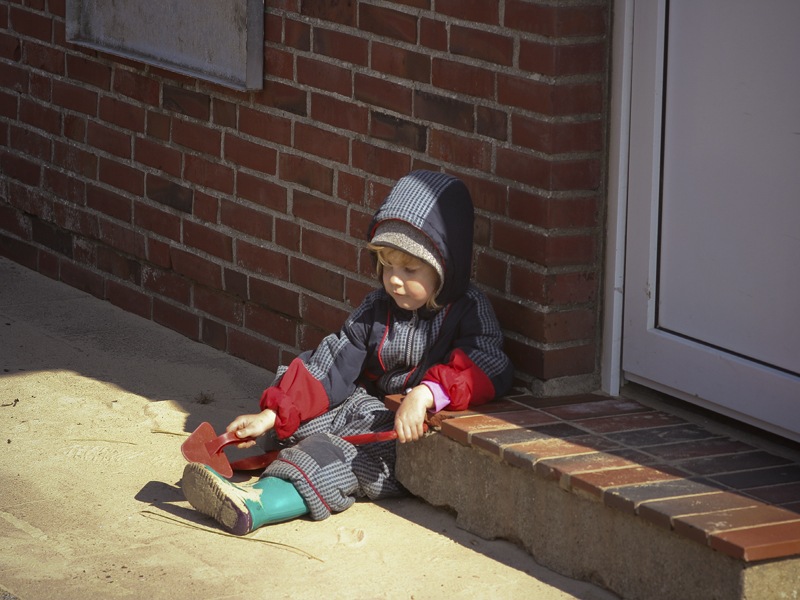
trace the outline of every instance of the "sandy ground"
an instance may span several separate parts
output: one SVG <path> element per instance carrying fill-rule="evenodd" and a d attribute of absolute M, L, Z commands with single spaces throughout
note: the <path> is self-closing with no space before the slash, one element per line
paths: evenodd
<path fill-rule="evenodd" d="M 273 374 L 200 344 L 0 258 L 0 575 L 0 599 L 221 598 L 365 599 L 483 598 L 612 600 L 617 597 L 593 585 L 563 577 L 537 564 L 528 554 L 507 540 L 486 541 L 456 528 L 453 516 L 412 497 L 357 505 L 321 523 L 303 519 L 263 528 L 248 538 L 228 537 L 213 521 L 191 510 L 179 487 L 184 464 L 179 445 L 202 421 L 209 421 L 219 433 L 236 415 L 254 410 L 261 392 L 270 382 Z M 234 449 L 233 459 L 245 455 Z"/>

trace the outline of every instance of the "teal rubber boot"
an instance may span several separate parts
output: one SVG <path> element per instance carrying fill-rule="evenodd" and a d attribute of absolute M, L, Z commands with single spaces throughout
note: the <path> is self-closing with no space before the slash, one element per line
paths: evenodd
<path fill-rule="evenodd" d="M 196 510 L 212 517 L 232 533 L 238 535 L 244 535 L 264 525 L 271 524 L 293 519 L 309 512 L 307 505 L 292 483 L 275 477 L 264 478 L 252 485 L 238 485 L 230 482 L 208 466 L 196 463 L 190 463 L 185 467 L 182 483 L 182 488 L 188 501 Z"/>

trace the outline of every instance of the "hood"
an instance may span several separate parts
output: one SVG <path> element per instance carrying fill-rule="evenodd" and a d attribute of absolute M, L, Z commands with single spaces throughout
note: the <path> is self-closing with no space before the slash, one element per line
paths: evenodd
<path fill-rule="evenodd" d="M 423 233 L 431 242 L 440 255 L 444 273 L 442 285 L 436 299 L 441 306 L 447 305 L 465 293 L 469 285 L 471 272 L 474 222 L 474 212 L 471 197 L 464 183 L 456 177 L 438 172 L 419 170 L 411 173 L 400 179 L 380 206 L 372 220 L 369 228 L 368 241 L 372 241 L 379 223 L 388 220 L 397 220 L 405 222 Z"/>

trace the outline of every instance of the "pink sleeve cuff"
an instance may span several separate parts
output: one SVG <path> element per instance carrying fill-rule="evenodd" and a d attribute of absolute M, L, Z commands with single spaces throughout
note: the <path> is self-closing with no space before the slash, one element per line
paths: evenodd
<path fill-rule="evenodd" d="M 436 413 L 447 407 L 450 403 L 450 399 L 444 388 L 439 383 L 431 381 L 423 381 L 422 384 L 426 385 L 431 391 L 434 397 L 434 407 L 428 411 L 431 412 Z"/>

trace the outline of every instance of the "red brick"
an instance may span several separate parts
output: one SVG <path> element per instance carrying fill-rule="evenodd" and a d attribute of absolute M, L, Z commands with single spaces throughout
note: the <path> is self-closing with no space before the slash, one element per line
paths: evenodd
<path fill-rule="evenodd" d="M 180 152 L 144 138 L 135 138 L 135 160 L 140 163 L 158 169 L 176 177 L 180 176 L 182 161 L 182 157 Z"/>
<path fill-rule="evenodd" d="M 194 340 L 199 340 L 199 317 L 184 309 L 172 305 L 158 298 L 153 298 L 152 312 L 154 321 Z"/>
<path fill-rule="evenodd" d="M 275 242 L 280 245 L 291 250 L 298 251 L 300 250 L 301 227 L 297 224 L 283 219 L 276 219 L 275 226 Z"/>
<path fill-rule="evenodd" d="M 45 167 L 42 188 L 51 192 L 57 197 L 67 201 L 75 205 L 85 205 L 85 186 L 84 182 L 61 172 Z"/>
<path fill-rule="evenodd" d="M 358 253 L 356 247 L 339 237 L 332 237 L 312 230 L 304 229 L 302 239 L 302 250 L 304 255 L 333 264 L 339 267 L 355 272 L 357 268 Z"/>
<path fill-rule="evenodd" d="M 250 277 L 250 299 L 255 302 L 265 307 L 295 318 L 300 318 L 300 294 L 292 290 L 282 287 L 270 282 Z"/>
<path fill-rule="evenodd" d="M 260 340 L 252 336 L 234 329 L 229 330 L 228 350 L 231 354 L 249 362 L 274 372 L 279 367 L 279 350 L 274 344 Z"/>
<path fill-rule="evenodd" d="M 552 85 L 530 79 L 503 74 L 498 74 L 498 102 L 551 116 L 562 116 L 593 113 L 600 113 L 603 109 L 603 94 L 602 83 L 585 83 L 565 85 Z"/>
<path fill-rule="evenodd" d="M 188 180 L 197 184 L 228 194 L 233 193 L 234 177 L 233 169 L 187 154 L 185 157 L 185 162 L 184 177 Z"/>
<path fill-rule="evenodd" d="M 511 66 L 513 61 L 513 40 L 505 36 L 470 28 L 452 25 L 450 32 L 450 53 L 467 56 L 477 59 L 506 66 Z"/>
<path fill-rule="evenodd" d="M 80 56 L 72 55 L 67 55 L 66 60 L 67 70 L 69 77 L 100 88 L 104 90 L 109 90 L 111 82 L 111 68 L 107 66 Z"/>
<path fill-rule="evenodd" d="M 368 144 L 355 140 L 353 144 L 353 166 L 376 175 L 396 180 L 408 173 L 410 169 L 410 156 Z"/>
<path fill-rule="evenodd" d="M 24 45 L 23 62 L 31 67 L 45 71 L 54 74 L 63 76 L 65 73 L 65 54 L 60 50 L 31 42 L 25 41 Z"/>
<path fill-rule="evenodd" d="M 92 295 L 100 299 L 104 299 L 104 288 L 105 280 L 102 276 L 76 264 L 67 261 L 63 261 L 60 266 L 60 275 L 61 281 L 69 285 Z"/>
<path fill-rule="evenodd" d="M 535 156 L 521 153 L 511 149 L 497 148 L 497 175 L 547 190 L 568 190 L 595 189 L 599 186 L 601 177 L 599 160 L 576 160 L 548 161 Z"/>
<path fill-rule="evenodd" d="M 349 234 L 354 238 L 360 240 L 366 240 L 369 232 L 369 227 L 372 217 L 372 213 L 366 213 L 352 209 L 349 211 L 350 217 L 350 223 Z"/>
<path fill-rule="evenodd" d="M 277 151 L 271 148 L 257 144 L 248 141 L 226 133 L 225 138 L 225 158 L 239 165 L 266 173 L 272 175 L 276 174 Z"/>
<path fill-rule="evenodd" d="M 222 286 L 222 280 L 221 269 L 219 265 L 197 255 L 179 249 L 173 246 L 170 250 L 172 263 L 174 272 L 185 277 L 213 288 L 220 289 Z"/>
<path fill-rule="evenodd" d="M 54 221 L 53 201 L 40 194 L 37 188 L 27 188 L 19 185 L 13 182 L 9 182 L 8 201 L 11 205 L 28 214 L 36 216 L 44 220 L 50 221 Z"/>
<path fill-rule="evenodd" d="M 297 64 L 297 79 L 299 83 L 304 84 L 349 97 L 352 92 L 352 76 L 350 70 L 327 63 L 316 60 L 303 57 L 298 57 Z"/>
<path fill-rule="evenodd" d="M 270 249 L 250 244 L 239 239 L 236 244 L 237 252 L 237 265 L 244 268 L 259 274 L 270 276 L 283 280 L 288 280 L 289 275 L 288 262 L 288 257 L 283 253 Z"/>
<path fill-rule="evenodd" d="M 155 265 L 165 268 L 172 268 L 170 252 L 170 245 L 150 237 L 146 241 L 147 260 L 148 260 Z"/>
<path fill-rule="evenodd" d="M 17 95 L 7 94 L 0 90 L 0 115 L 13 120 L 17 119 Z M 60 128 L 60 114 L 50 108 L 46 109 L 58 119 L 57 130 L 50 133 L 57 133 Z M 39 106 L 32 103 L 24 99 L 21 105 L 29 105 L 33 107 Z M 29 115 L 28 119 L 34 119 L 45 122 L 49 120 L 42 117 L 37 118 Z M 20 119 L 26 120 L 21 114 Z M 31 111 L 36 110 L 32 108 Z"/>
<path fill-rule="evenodd" d="M 513 139 L 514 144 L 530 148 L 551 154 L 575 152 L 592 152 L 601 151 L 603 146 L 601 121 L 557 123 L 532 119 L 519 115 L 513 115 L 512 119 Z"/>
<path fill-rule="evenodd" d="M 97 114 L 97 93 L 92 91 L 81 88 L 56 79 L 53 83 L 52 94 L 54 103 L 67 109 L 93 116 Z"/>
<path fill-rule="evenodd" d="M 415 91 L 414 113 L 415 117 L 466 131 L 472 132 L 474 127 L 473 106 L 465 102 L 421 91 Z"/>
<path fill-rule="evenodd" d="M 344 61 L 363 66 L 367 66 L 368 52 L 368 40 L 344 33 L 319 27 L 315 27 L 314 32 L 314 52 Z"/>
<path fill-rule="evenodd" d="M 399 77 L 428 84 L 431 79 L 431 59 L 428 55 L 374 42 L 372 48 L 371 67 L 375 70 Z"/>
<path fill-rule="evenodd" d="M 150 173 L 147 174 L 147 186 L 146 193 L 148 198 L 157 202 L 191 215 L 192 209 L 193 191 L 189 188 L 180 185 Z"/>
<path fill-rule="evenodd" d="M 263 90 L 252 95 L 256 105 L 262 105 L 293 113 L 302 116 L 306 115 L 307 92 L 290 85 L 270 80 L 265 80 Z"/>
<path fill-rule="evenodd" d="M 239 299 L 223 292 L 199 285 L 194 285 L 194 301 L 193 303 L 195 308 L 232 324 L 240 326 L 244 325 L 244 303 Z"/>
<path fill-rule="evenodd" d="M 293 205 L 293 214 L 297 217 L 327 228 L 342 232 L 346 231 L 347 208 L 344 206 L 322 198 L 301 192 L 295 190 Z"/>
<path fill-rule="evenodd" d="M 404 86 L 381 79 L 357 73 L 354 80 L 354 97 L 358 100 L 374 106 L 383 108 L 407 115 L 412 115 L 412 91 Z"/>
<path fill-rule="evenodd" d="M 125 222 L 130 222 L 132 214 L 131 200 L 115 193 L 92 185 L 88 185 L 86 190 L 87 206 L 108 215 Z"/>
<path fill-rule="evenodd" d="M 336 300 L 342 300 L 344 288 L 344 277 L 341 275 L 332 271 L 328 268 L 318 266 L 298 258 L 291 258 L 291 282 L 309 290 Z"/>
<path fill-rule="evenodd" d="M 132 230 L 128 224 L 122 225 L 103 219 L 99 219 L 100 233 L 100 240 L 106 244 L 138 258 L 145 258 L 145 239 L 143 235 Z"/>
<path fill-rule="evenodd" d="M 54 148 L 54 164 L 84 176 L 89 179 L 95 179 L 97 175 L 97 157 L 78 148 L 56 141 Z"/>
<path fill-rule="evenodd" d="M 376 210 L 387 196 L 391 189 L 391 187 L 374 181 L 370 181 L 367 190 L 367 207 Z"/>
<path fill-rule="evenodd" d="M 140 202 L 136 201 L 134 204 L 134 225 L 175 241 L 180 241 L 181 233 L 181 219 L 176 215 L 163 211 Z"/>
<path fill-rule="evenodd" d="M 404 42 L 416 43 L 416 30 L 417 20 L 414 15 L 386 8 L 370 5 L 360 4 L 359 13 L 359 28 L 364 31 L 391 38 Z"/>
<path fill-rule="evenodd" d="M 137 285 L 141 285 L 141 266 L 138 262 L 112 249 L 100 245 L 97 249 L 97 266 L 100 270 L 113 275 L 118 278 Z"/>
<path fill-rule="evenodd" d="M 74 242 L 72 259 L 77 262 L 89 266 L 95 266 L 97 259 L 96 257 L 98 244 L 95 244 L 93 241 L 81 238 L 76 238 Z M 58 264 L 61 260 L 54 254 L 48 256 L 55 258 L 48 267 L 52 277 L 57 278 L 58 269 Z M 40 270 L 42 266 L 42 252 L 40 255 Z"/>
<path fill-rule="evenodd" d="M 0 255 L 12 260 L 33 270 L 37 270 L 38 258 L 39 253 L 37 248 L 32 245 L 7 236 L 0 232 Z"/>
<path fill-rule="evenodd" d="M 493 225 L 493 232 L 494 248 L 530 261 L 547 266 L 556 266 L 578 264 L 592 264 L 595 254 L 595 239 L 591 236 L 581 235 L 563 236 L 555 237 L 542 235 L 534 231 L 523 229 L 511 224 L 495 221 Z"/>
<path fill-rule="evenodd" d="M 580 228 L 597 226 L 599 217 L 597 201 L 596 197 L 566 198 L 553 199 L 512 189 L 509 196 L 509 217 L 548 229 L 565 228 Z"/>
<path fill-rule="evenodd" d="M 41 160 L 49 160 L 51 153 L 51 143 L 48 138 L 33 131 L 12 126 L 10 130 L 10 146 L 15 149 Z"/>
<path fill-rule="evenodd" d="M 89 120 L 87 132 L 87 143 L 99 149 L 123 158 L 130 158 L 131 154 L 131 136 L 100 124 Z"/>
<path fill-rule="evenodd" d="M 324 331 L 303 323 L 299 328 L 299 347 L 302 351 L 313 350 L 317 348 L 329 332 Z"/>
<path fill-rule="evenodd" d="M 216 223 L 219 204 L 219 200 L 212 196 L 203 193 L 195 190 L 193 204 L 193 214 L 199 218 L 209 222 Z"/>
<path fill-rule="evenodd" d="M 221 133 L 204 126 L 193 123 L 186 122 L 179 119 L 174 119 L 172 129 L 173 141 L 178 144 L 195 150 L 216 156 L 220 156 L 221 152 Z"/>
<path fill-rule="evenodd" d="M 495 25 L 499 23 L 499 15 L 498 0 L 437 0 L 436 5 L 436 12 L 464 20 Z"/>
<path fill-rule="evenodd" d="M 245 308 L 245 327 L 248 329 L 266 336 L 284 344 L 295 346 L 297 342 L 296 329 L 296 322 L 283 316 L 271 311 L 265 310 L 254 305 L 248 304 Z"/>
<path fill-rule="evenodd" d="M 491 300 L 501 327 L 521 334 L 529 338 L 546 344 L 573 341 L 592 338 L 595 332 L 595 313 L 591 310 L 543 313 L 533 308 L 515 302 L 492 296 Z"/>
<path fill-rule="evenodd" d="M 84 142 L 86 137 L 87 119 L 71 114 L 64 114 L 64 136 L 78 142 Z"/>
<path fill-rule="evenodd" d="M 183 226 L 183 240 L 186 245 L 200 250 L 229 262 L 233 260 L 233 241 L 231 237 L 213 229 L 203 224 L 198 224 L 184 219 Z"/>
<path fill-rule="evenodd" d="M 300 123 L 295 124 L 294 139 L 294 147 L 299 150 L 306 152 L 345 164 L 347 164 L 349 156 L 349 140 L 345 137 L 332 132 L 321 129 Z"/>
<path fill-rule="evenodd" d="M 136 288 L 118 283 L 109 279 L 106 283 L 106 299 L 114 305 L 126 311 L 149 320 L 152 311 L 150 296 L 141 292 Z"/>
<path fill-rule="evenodd" d="M 49 0 L 48 5 L 49 9 L 51 13 L 64 18 L 66 10 L 65 7 L 65 0 Z"/>
<path fill-rule="evenodd" d="M 350 306 L 355 308 L 361 305 L 368 294 L 377 289 L 378 285 L 377 280 L 371 284 L 365 284 L 356 280 L 347 278 L 345 282 L 345 299 Z"/>
<path fill-rule="evenodd" d="M 422 18 L 420 26 L 420 44 L 427 47 L 435 50 L 444 51 L 448 51 L 448 42 L 446 24 L 441 21 L 435 21 L 430 19 Z"/>
<path fill-rule="evenodd" d="M 494 99 L 494 72 L 482 68 L 442 59 L 434 59 L 433 66 L 433 85 L 445 89 L 472 96 L 489 99 Z"/>
<path fill-rule="evenodd" d="M 221 207 L 221 215 L 220 220 L 221 224 L 231 227 L 246 234 L 268 241 L 272 240 L 272 230 L 273 220 L 272 216 L 263 212 L 235 203 L 224 200 L 222 200 Z"/>
<path fill-rule="evenodd" d="M 237 106 L 236 104 L 215 98 L 213 102 L 213 117 L 214 123 L 225 127 L 236 128 L 237 124 L 237 119 L 236 112 Z"/>
<path fill-rule="evenodd" d="M 278 44 L 282 43 L 283 35 L 283 19 L 280 15 L 267 12 L 264 16 L 264 41 Z"/>
<path fill-rule="evenodd" d="M 337 196 L 341 199 L 359 205 L 363 204 L 365 187 L 365 181 L 362 177 L 341 171 L 338 174 Z"/>
<path fill-rule="evenodd" d="M 166 115 L 149 111 L 147 113 L 147 135 L 157 138 L 164 141 L 168 141 L 170 136 L 170 129 L 171 119 Z"/>
<path fill-rule="evenodd" d="M 50 18 L 40 14 L 14 7 L 10 7 L 9 18 L 10 23 L 13 27 L 13 30 L 27 36 L 35 38 L 45 42 L 50 42 L 52 39 L 52 23 Z"/>
<path fill-rule="evenodd" d="M 272 76 L 290 80 L 294 80 L 294 61 L 292 53 L 268 46 L 264 51 L 264 72 Z"/>
<path fill-rule="evenodd" d="M 310 33 L 311 29 L 309 24 L 287 18 L 284 23 L 285 39 L 285 45 L 299 50 L 306 51 L 310 50 L 311 45 L 310 40 Z M 321 29 L 315 27 L 315 40 L 320 35 Z"/>
<path fill-rule="evenodd" d="M 552 76 L 576 75 L 602 72 L 605 65 L 605 45 L 601 43 L 588 44 L 552 45 L 522 39 L 520 46 L 520 54 L 519 65 L 521 69 Z"/>
<path fill-rule="evenodd" d="M 492 149 L 490 144 L 474 138 L 459 136 L 442 130 L 432 129 L 430 137 L 429 152 L 430 156 L 451 163 L 488 172 L 491 167 Z"/>
<path fill-rule="evenodd" d="M 332 126 L 353 131 L 357 133 L 366 133 L 369 113 L 368 109 L 349 102 L 345 102 L 331 97 L 319 94 L 312 94 L 311 116 L 313 120 L 322 122 Z"/>
<path fill-rule="evenodd" d="M 333 194 L 333 170 L 330 168 L 305 158 L 285 153 L 281 153 L 279 161 L 280 177 L 282 180 L 296 183 L 328 195 Z"/>
<path fill-rule="evenodd" d="M 209 95 L 167 85 L 163 85 L 163 100 L 162 107 L 167 110 L 174 111 L 201 120 L 209 120 L 210 116 L 210 99 Z"/>
<path fill-rule="evenodd" d="M 304 294 L 302 305 L 302 316 L 308 323 L 325 331 L 331 333 L 338 332 L 349 315 L 349 311 L 343 310 Z"/>
<path fill-rule="evenodd" d="M 171 80 L 191 87 L 195 86 L 197 82 L 196 78 L 175 72 L 175 71 L 151 65 L 148 70 L 150 76 L 154 76 L 158 78 Z"/>
<path fill-rule="evenodd" d="M 141 196 L 144 192 L 144 174 L 143 172 L 104 157 L 100 157 L 99 162 L 99 174 L 98 179 L 103 182 L 128 192 L 134 195 Z"/>
<path fill-rule="evenodd" d="M 39 219 L 32 220 L 32 240 L 60 254 L 69 258 L 73 258 L 73 238 L 72 234 L 59 228 L 52 224 Z"/>
<path fill-rule="evenodd" d="M 242 198 L 246 199 L 261 205 L 281 212 L 286 213 L 287 209 L 287 190 L 283 187 L 275 184 L 269 181 L 240 172 L 237 177 L 237 195 Z"/>
<path fill-rule="evenodd" d="M 27 93 L 28 87 L 28 72 L 18 67 L 4 63 L 0 63 L 0 79 L 3 83 L 3 87 L 7 89 L 22 93 Z"/>
<path fill-rule="evenodd" d="M 425 152 L 427 145 L 427 128 L 423 125 L 400 119 L 379 113 L 373 113 L 371 121 L 370 135 L 374 138 L 392 142 L 419 152 Z"/>
<path fill-rule="evenodd" d="M 491 137 L 503 141 L 507 140 L 508 124 L 507 114 L 501 111 L 482 106 L 477 106 L 477 133 Z"/>
<path fill-rule="evenodd" d="M 181 277 L 170 271 L 157 268 L 144 264 L 142 272 L 142 284 L 144 288 L 177 301 L 188 306 L 191 300 L 191 285 L 189 281 Z"/>
<path fill-rule="evenodd" d="M 135 131 L 140 133 L 144 132 L 145 112 L 143 108 L 109 97 L 105 96 L 100 99 L 99 110 L 99 117 L 103 120 L 121 127 Z"/>
<path fill-rule="evenodd" d="M 143 76 L 124 69 L 116 68 L 114 79 L 114 91 L 153 106 L 158 106 L 159 102 L 159 86 L 158 82 Z"/>
<path fill-rule="evenodd" d="M 541 350 L 524 344 L 512 338 L 506 338 L 504 350 L 518 370 L 544 380 L 573 375 L 579 375 L 594 372 L 594 346 L 590 345 L 551 350 Z"/>
<path fill-rule="evenodd" d="M 212 320 L 204 317 L 202 320 L 201 329 L 202 327 L 201 336 L 203 342 L 221 351 L 227 351 L 227 327 Z"/>
<path fill-rule="evenodd" d="M 331 21 L 345 25 L 352 26 L 356 25 L 356 3 L 351 0 L 347 1 L 333 0 L 301 0 L 301 14 L 305 16 Z"/>
<path fill-rule="evenodd" d="M 239 131 L 243 133 L 255 136 L 270 141 L 287 146 L 291 145 L 291 121 L 278 116 L 240 106 L 239 109 Z"/>
<path fill-rule="evenodd" d="M 507 186 L 489 180 L 484 177 L 468 175 L 463 173 L 450 172 L 459 177 L 465 184 L 470 192 L 475 207 L 493 212 L 499 214 L 505 214 L 506 210 L 506 203 L 508 192 Z"/>
<path fill-rule="evenodd" d="M 549 6 L 528 3 L 523 0 L 506 0 L 505 15 L 505 26 L 511 28 L 551 37 L 586 36 L 603 35 L 606 31 L 606 6 L 565 6 L 561 7 Z"/>
<path fill-rule="evenodd" d="M 0 32 L 0 57 L 16 62 L 20 61 L 21 55 L 21 42 L 18 38 Z"/>
<path fill-rule="evenodd" d="M 508 264 L 503 260 L 481 252 L 477 257 L 476 264 L 476 277 L 477 281 L 501 291 L 505 291 L 506 283 L 506 276 L 508 268 Z"/>

